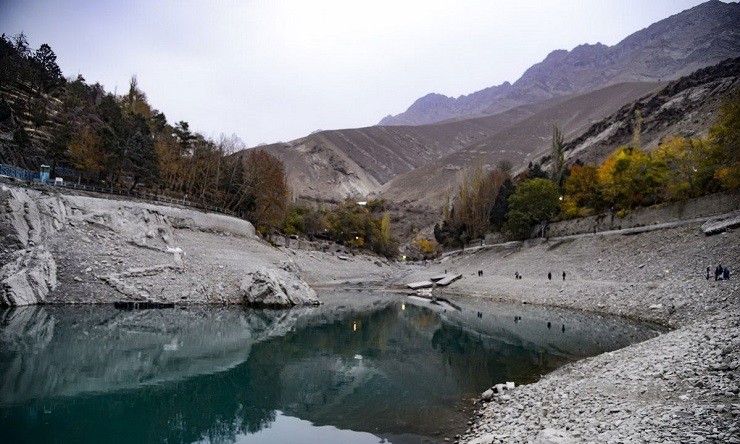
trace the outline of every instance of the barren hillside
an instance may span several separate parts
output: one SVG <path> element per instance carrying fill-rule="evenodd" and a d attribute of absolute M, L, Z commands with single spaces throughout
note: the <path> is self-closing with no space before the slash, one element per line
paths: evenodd
<path fill-rule="evenodd" d="M 594 123 L 616 111 L 623 105 L 661 88 L 665 84 L 644 82 L 620 84 L 582 95 L 575 95 L 502 130 L 493 136 L 481 141 L 474 143 L 463 149 L 394 179 L 383 187 L 381 193 L 386 198 L 397 201 L 412 201 L 438 208 L 448 191 L 453 191 L 457 183 L 459 172 L 471 166 L 478 164 L 493 166 L 501 160 L 507 160 L 513 163 L 515 170 L 522 169 L 532 160 L 537 158 L 550 148 L 553 124 L 558 124 L 563 131 L 567 139 L 579 135 Z"/>
<path fill-rule="evenodd" d="M 644 148 L 650 149 L 656 147 L 663 138 L 671 136 L 693 137 L 703 135 L 716 117 L 720 104 L 727 94 L 740 88 L 740 57 L 698 71 L 691 75 L 670 83 L 665 88 L 654 94 L 624 106 L 617 112 L 595 124 L 579 137 L 565 145 L 568 159 L 597 163 L 603 161 L 616 147 L 630 142 L 632 135 L 632 124 L 636 109 L 642 114 L 641 141 Z"/>
<path fill-rule="evenodd" d="M 327 131 L 322 131 L 294 141 L 259 147 L 284 161 L 291 188 L 296 197 L 324 200 L 340 200 L 348 196 L 366 196 L 376 191 L 380 186 L 393 178 L 490 136 L 536 113 L 543 105 L 535 105 L 511 110 L 494 116 L 422 126 L 373 127 Z"/>

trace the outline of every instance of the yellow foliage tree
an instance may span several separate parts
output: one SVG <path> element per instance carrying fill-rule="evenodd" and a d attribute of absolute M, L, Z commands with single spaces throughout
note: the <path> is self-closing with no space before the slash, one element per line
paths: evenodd
<path fill-rule="evenodd" d="M 105 162 L 105 153 L 102 146 L 101 139 L 94 130 L 89 127 L 85 126 L 74 133 L 72 138 L 68 145 L 68 150 L 71 158 L 76 168 L 86 173 L 93 175 L 99 174 L 104 170 Z"/>

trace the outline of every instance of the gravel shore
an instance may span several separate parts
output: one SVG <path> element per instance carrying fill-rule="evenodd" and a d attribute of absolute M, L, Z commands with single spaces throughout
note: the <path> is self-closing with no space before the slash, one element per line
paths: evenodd
<path fill-rule="evenodd" d="M 406 279 L 410 283 L 438 273 L 462 273 L 464 277 L 443 291 L 444 295 L 470 294 L 485 298 L 564 307 L 625 316 L 668 326 L 671 331 L 643 343 L 566 365 L 536 383 L 514 388 L 483 402 L 469 430 L 458 442 L 474 443 L 658 443 L 699 442 L 740 443 L 740 281 L 735 276 L 729 281 L 706 280 L 706 268 L 721 264 L 735 270 L 740 253 L 739 231 L 732 231 L 705 237 L 698 224 L 632 235 L 590 236 L 566 240 L 533 241 L 458 254 L 413 271 Z M 515 271 L 524 278 L 514 279 Z"/>

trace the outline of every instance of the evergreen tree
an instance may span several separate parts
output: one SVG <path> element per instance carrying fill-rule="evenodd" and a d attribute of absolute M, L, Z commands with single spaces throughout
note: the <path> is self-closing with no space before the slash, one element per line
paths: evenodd
<path fill-rule="evenodd" d="M 65 80 L 59 67 L 56 62 L 56 55 L 48 44 L 44 43 L 35 52 L 33 56 L 33 61 L 37 67 L 36 73 L 37 85 L 42 92 L 50 92 L 64 84 Z"/>
<path fill-rule="evenodd" d="M 133 182 L 130 188 L 132 190 L 141 182 L 145 180 L 150 183 L 156 182 L 158 178 L 158 169 L 157 156 L 155 151 L 154 140 L 144 117 L 139 115 L 133 115 L 131 118 L 131 129 L 127 144 L 127 170 L 130 172 Z"/>
<path fill-rule="evenodd" d="M 500 229 L 506 221 L 506 214 L 508 210 L 508 199 L 515 192 L 515 187 L 511 179 L 507 178 L 501 186 L 499 190 L 489 215 L 490 223 L 493 227 Z"/>
<path fill-rule="evenodd" d="M 563 134 L 557 125 L 553 125 L 552 147 L 551 151 L 552 165 L 551 179 L 559 186 L 562 187 L 563 182 L 565 175 L 566 169 Z"/>

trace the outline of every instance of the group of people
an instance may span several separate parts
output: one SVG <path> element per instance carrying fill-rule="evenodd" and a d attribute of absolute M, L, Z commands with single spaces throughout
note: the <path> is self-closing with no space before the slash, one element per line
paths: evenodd
<path fill-rule="evenodd" d="M 724 267 L 720 264 L 715 268 L 714 275 L 715 281 L 720 280 L 730 280 L 730 271 L 728 267 Z M 706 279 L 709 280 L 710 278 L 710 268 L 712 267 L 707 267 L 706 274 Z"/>
<path fill-rule="evenodd" d="M 522 275 L 517 271 L 516 270 L 514 277 L 515 275 L 515 279 L 521 279 L 522 277 Z M 548 272 L 547 276 L 548 280 L 552 280 L 552 273 L 550 272 Z M 562 276 L 563 281 L 565 281 L 566 277 L 566 273 L 567 272 L 563 271 Z M 482 272 L 480 272 L 479 276 L 483 275 L 482 274 Z"/>
<path fill-rule="evenodd" d="M 552 273 L 550 272 L 548 272 L 548 276 L 547 274 L 548 280 L 552 280 Z M 562 276 L 563 281 L 565 281 L 566 277 L 566 273 L 567 272 L 563 271 Z"/>

